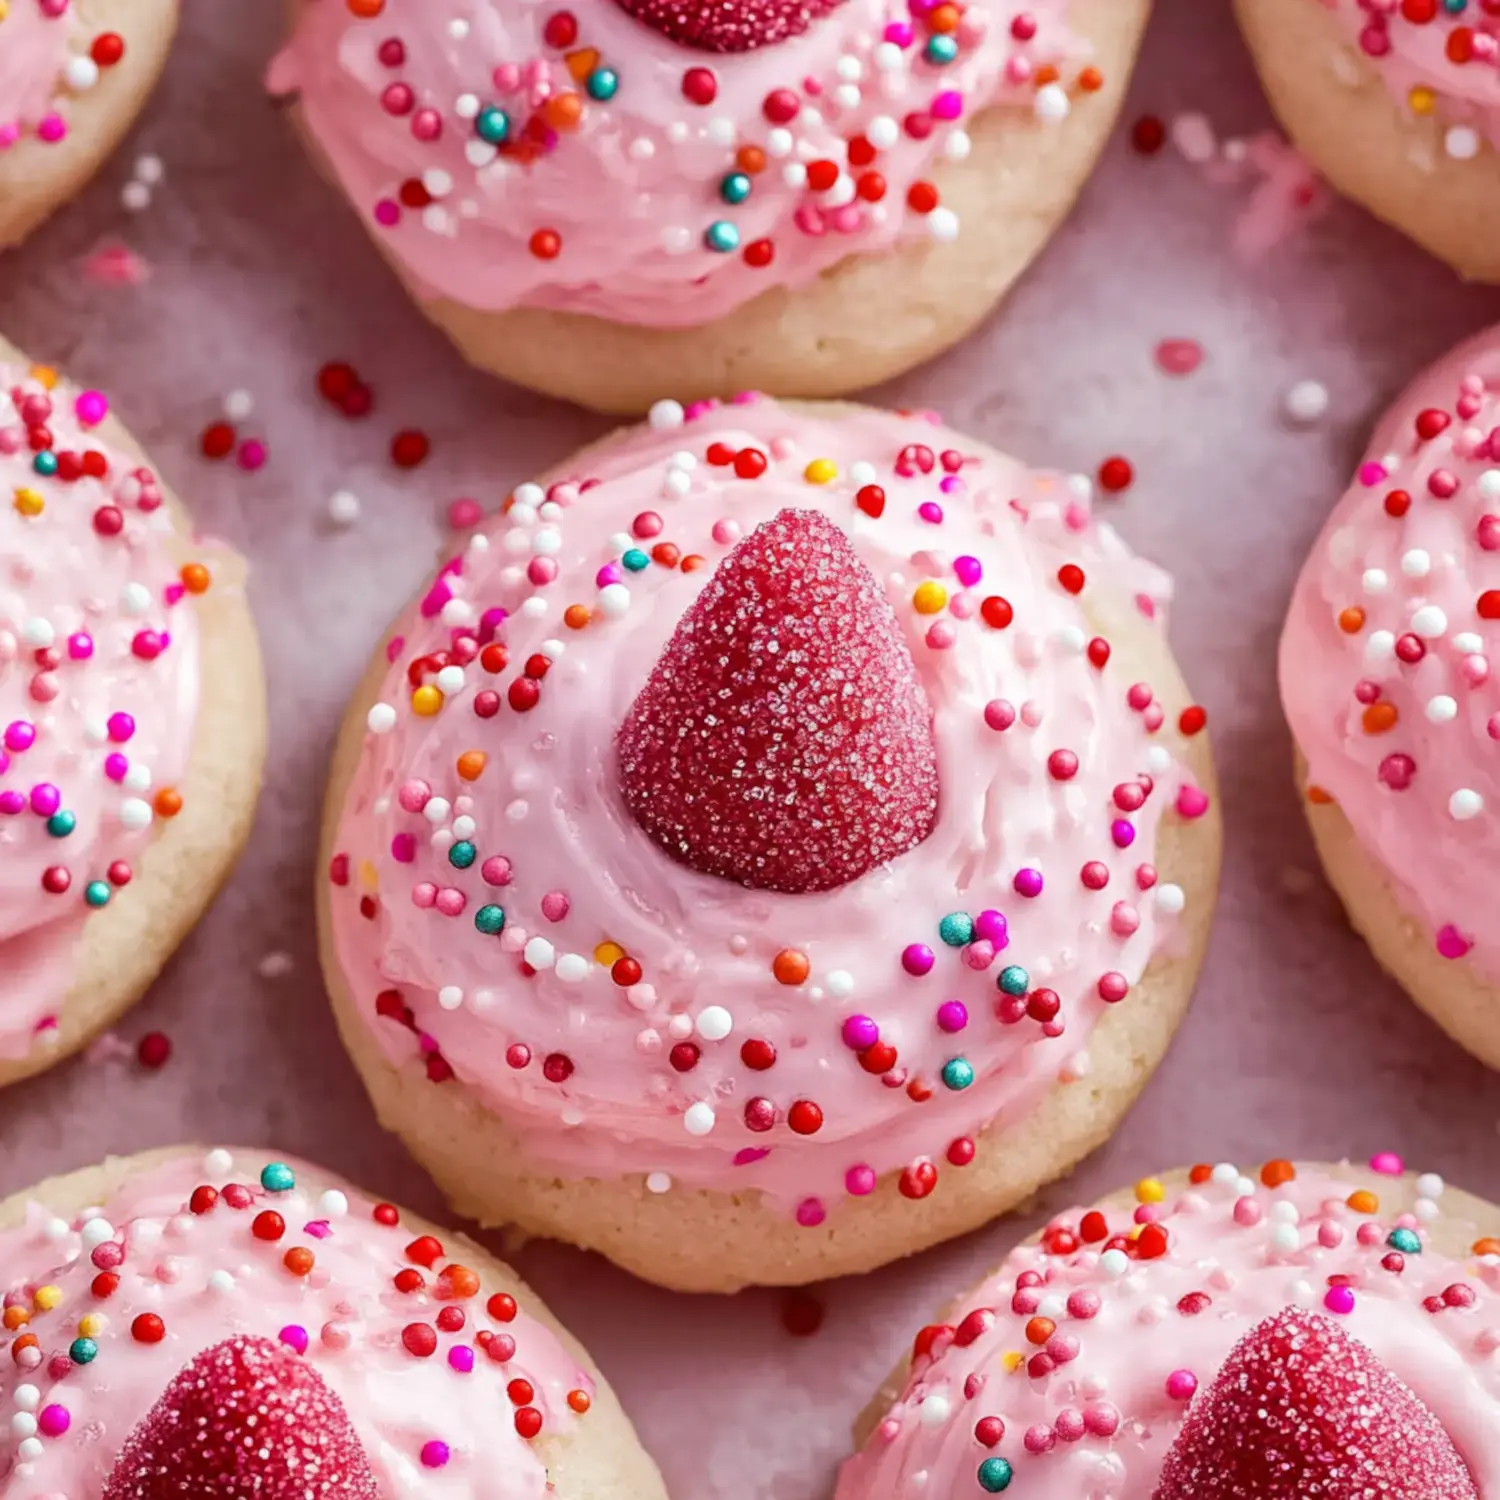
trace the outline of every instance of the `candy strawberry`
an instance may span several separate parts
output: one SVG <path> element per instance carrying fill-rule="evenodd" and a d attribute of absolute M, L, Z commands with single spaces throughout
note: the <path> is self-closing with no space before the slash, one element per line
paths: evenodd
<path fill-rule="evenodd" d="M 1163 1468 L 1153 1500 L 1396 1500 L 1479 1500 L 1474 1481 L 1449 1436 L 1433 1413 L 1364 1346 L 1326 1317 L 1289 1308 L 1256 1326 L 1235 1346 L 1210 1388 L 1192 1407 Z"/>
<path fill-rule="evenodd" d="M 819 512 L 787 509 L 756 529 L 726 557 L 683 618 L 618 732 L 617 759 L 620 790 L 637 823 L 668 853 L 694 869 L 756 888 L 798 893 L 839 887 L 913 848 L 932 831 L 937 814 L 938 772 L 930 706 L 892 608 L 843 532 Z"/>
<path fill-rule="evenodd" d="M 343 1405 L 307 1361 L 268 1339 L 237 1336 L 206 1349 L 182 1370 L 124 1444 L 100 1500 L 378 1500 L 379 1494 L 366 1457 Z"/>
<path fill-rule="evenodd" d="M 680 45 L 699 51 L 726 53 L 745 52 L 802 34 L 812 23 L 834 10 L 843 0 L 615 0 L 628 14 Z"/>

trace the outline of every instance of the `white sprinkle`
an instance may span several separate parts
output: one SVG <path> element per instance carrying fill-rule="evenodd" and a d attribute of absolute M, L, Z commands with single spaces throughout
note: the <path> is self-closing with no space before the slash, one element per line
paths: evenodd
<path fill-rule="evenodd" d="M 1417 635 L 1430 639 L 1439 638 L 1447 631 L 1447 616 L 1442 609 L 1435 605 L 1425 605 L 1414 611 L 1411 620 L 1411 628 Z"/>
<path fill-rule="evenodd" d="M 1373 631 L 1366 642 L 1365 655 L 1367 662 L 1376 663 L 1388 660 L 1394 656 L 1395 638 L 1393 633 L 1387 630 Z"/>
<path fill-rule="evenodd" d="M 14 1393 L 15 1404 L 21 1409 L 27 1411 L 34 1411 L 40 1404 L 41 1394 L 39 1388 L 34 1385 L 27 1383 L 17 1387 Z"/>
<path fill-rule="evenodd" d="M 458 1009 L 462 1006 L 464 998 L 464 991 L 461 987 L 453 985 L 447 985 L 439 988 L 437 995 L 438 1003 L 443 1010 L 453 1011 Z"/>
<path fill-rule="evenodd" d="M 267 980 L 276 980 L 284 977 L 292 972 L 294 965 L 291 955 L 282 951 L 273 951 L 266 954 L 260 961 L 257 967 L 257 971 L 260 977 Z"/>
<path fill-rule="evenodd" d="M 442 668 L 437 675 L 435 682 L 438 689 L 446 698 L 454 695 L 461 691 L 465 683 L 465 669 L 456 665 L 450 665 Z"/>
<path fill-rule="evenodd" d="M 45 1446 L 39 1438 L 29 1437 L 21 1442 L 18 1446 L 17 1453 L 19 1459 L 24 1463 L 30 1463 L 41 1459 L 46 1451 Z"/>
<path fill-rule="evenodd" d="M 695 242 L 695 238 L 691 230 L 685 226 L 677 225 L 668 225 L 661 230 L 661 238 L 663 247 L 668 253 L 676 255 L 684 254 L 692 248 Z"/>
<path fill-rule="evenodd" d="M 857 56 L 850 54 L 845 54 L 839 57 L 836 66 L 838 76 L 842 82 L 858 83 L 863 78 L 864 72 L 863 64 Z"/>
<path fill-rule="evenodd" d="M 663 1194 L 669 1191 L 672 1185 L 672 1180 L 669 1174 L 662 1172 L 653 1172 L 647 1175 L 645 1183 L 647 1190 L 654 1194 Z"/>
<path fill-rule="evenodd" d="M 1406 577 L 1419 579 L 1427 576 L 1431 570 L 1431 558 L 1428 552 L 1420 548 L 1413 548 L 1403 554 L 1400 561 L 1401 570 Z"/>
<path fill-rule="evenodd" d="M 679 498 L 686 495 L 691 488 L 692 482 L 691 475 L 683 470 L 674 467 L 668 469 L 663 478 L 663 493 L 668 498 Z"/>
<path fill-rule="evenodd" d="M 699 1035 L 708 1041 L 718 1041 L 727 1037 L 732 1030 L 733 1020 L 731 1013 L 724 1007 L 717 1005 L 709 1005 L 697 1017 L 697 1028 Z"/>
<path fill-rule="evenodd" d="M 651 160 L 655 154 L 655 144 L 650 138 L 642 136 L 632 140 L 628 148 L 628 154 L 632 160 L 639 161 Z"/>
<path fill-rule="evenodd" d="M 165 178 L 165 167 L 160 157 L 154 154 L 148 153 L 139 156 L 134 165 L 134 175 L 137 180 L 151 186 L 159 185 Z"/>
<path fill-rule="evenodd" d="M 329 499 L 327 508 L 330 520 L 336 525 L 346 527 L 354 525 L 359 519 L 361 511 L 360 501 L 356 495 L 347 490 L 337 490 Z"/>
<path fill-rule="evenodd" d="M 931 1392 L 921 1403 L 918 1409 L 918 1415 L 923 1426 L 934 1428 L 941 1427 L 948 1422 L 952 1414 L 952 1408 L 948 1399 L 940 1392 Z"/>
<path fill-rule="evenodd" d="M 855 486 L 862 486 L 874 482 L 878 476 L 878 472 L 875 466 L 867 460 L 859 460 L 850 465 L 850 479 Z"/>
<path fill-rule="evenodd" d="M 440 615 L 442 623 L 451 629 L 462 628 L 473 625 L 477 618 L 476 613 L 469 601 L 459 598 L 451 598 L 444 603 Z"/>
<path fill-rule="evenodd" d="M 342 1218 L 347 1214 L 349 1205 L 347 1197 L 342 1191 L 335 1189 L 329 1189 L 322 1194 L 320 1200 L 320 1208 L 326 1218 L 333 1219 Z"/>
<path fill-rule="evenodd" d="M 1470 160 L 1477 156 L 1480 148 L 1480 137 L 1472 127 L 1456 125 L 1447 130 L 1444 137 L 1444 147 L 1447 154 L 1455 160 Z"/>
<path fill-rule="evenodd" d="M 1432 1173 L 1426 1173 L 1419 1176 L 1415 1185 L 1418 1194 L 1425 1198 L 1436 1200 L 1442 1197 L 1445 1190 L 1445 1181 L 1440 1175 Z"/>
<path fill-rule="evenodd" d="M 210 1276 L 208 1282 L 209 1289 L 219 1295 L 226 1295 L 234 1291 L 236 1284 L 235 1278 L 230 1272 L 220 1269 L 213 1272 Z"/>
<path fill-rule="evenodd" d="M 1283 1254 L 1289 1254 L 1299 1250 L 1301 1242 L 1301 1235 L 1297 1226 L 1289 1224 L 1277 1224 L 1272 1231 L 1272 1241 L 1274 1249 Z"/>
<path fill-rule="evenodd" d="M 526 944 L 522 954 L 526 963 L 536 970 L 546 970 L 552 968 L 556 960 L 556 951 L 554 945 L 548 940 L 542 937 L 532 937 Z"/>
<path fill-rule="evenodd" d="M 427 821 L 435 826 L 446 823 L 452 811 L 451 804 L 447 799 L 440 797 L 430 797 L 423 808 L 423 814 Z"/>
<path fill-rule="evenodd" d="M 683 1013 L 672 1015 L 667 1025 L 668 1034 L 675 1041 L 683 1041 L 691 1035 L 694 1027 L 693 1018 Z"/>
<path fill-rule="evenodd" d="M 1458 708 L 1456 700 L 1449 695 L 1436 695 L 1427 702 L 1425 711 L 1427 719 L 1434 723 L 1446 723 L 1451 721 L 1457 716 Z"/>
<path fill-rule="evenodd" d="M 534 619 L 542 618 L 548 611 L 548 601 L 542 595 L 532 595 L 521 604 L 521 612 L 524 617 Z"/>
<path fill-rule="evenodd" d="M 454 839 L 466 840 L 472 837 L 478 827 L 476 821 L 472 816 L 464 815 L 455 818 L 451 829 Z M 469 804 L 471 799 L 465 798 L 458 799 L 458 805 Z"/>
<path fill-rule="evenodd" d="M 21 1411 L 14 1414 L 11 1419 L 10 1427 L 12 1435 L 20 1441 L 34 1436 L 38 1429 L 37 1417 L 26 1411 Z"/>
<path fill-rule="evenodd" d="M 1454 635 L 1452 642 L 1454 649 L 1463 654 L 1472 654 L 1482 652 L 1484 648 L 1484 641 L 1480 635 L 1470 632 L 1461 632 Z"/>
<path fill-rule="evenodd" d="M 846 998 L 854 992 L 855 984 L 853 976 L 847 971 L 839 969 L 828 972 L 825 981 L 829 993 L 837 998 Z"/>
<path fill-rule="evenodd" d="M 132 213 L 143 212 L 151 203 L 151 190 L 146 184 L 132 180 L 121 189 L 120 198 L 122 207 Z"/>
<path fill-rule="evenodd" d="M 1237 1166 L 1231 1163 L 1219 1163 L 1214 1168 L 1211 1175 L 1211 1180 L 1215 1183 L 1221 1185 L 1237 1185 L 1242 1177 Z"/>
<path fill-rule="evenodd" d="M 397 721 L 397 713 L 394 707 L 384 702 L 378 702 L 369 709 L 366 722 L 368 731 L 378 735 L 387 734 L 393 730 Z"/>
<path fill-rule="evenodd" d="M 882 42 L 876 46 L 873 55 L 873 60 L 877 69 L 887 73 L 893 73 L 902 69 L 905 64 L 901 48 L 892 42 Z"/>
<path fill-rule="evenodd" d="M 578 983 L 588 976 L 591 966 L 590 961 L 585 956 L 574 953 L 565 953 L 557 959 L 555 971 L 559 979 L 568 983 Z"/>
<path fill-rule="evenodd" d="M 724 148 L 733 145 L 737 136 L 737 128 L 733 120 L 723 117 L 715 117 L 709 121 L 705 130 L 706 137 L 710 143 Z"/>
<path fill-rule="evenodd" d="M 476 119 L 482 106 L 478 96 L 471 93 L 467 93 L 459 95 L 454 104 L 454 112 L 460 118 L 469 120 Z"/>
<path fill-rule="evenodd" d="M 86 1249 L 92 1250 L 105 1242 L 114 1238 L 115 1230 L 108 1220 L 100 1217 L 91 1219 L 83 1225 L 81 1233 L 82 1242 Z"/>
<path fill-rule="evenodd" d="M 151 787 L 152 781 L 152 774 L 149 766 L 138 762 L 130 766 L 123 779 L 123 784 L 127 790 L 142 794 Z"/>
<path fill-rule="evenodd" d="M 1271 1215 L 1273 1222 L 1296 1224 L 1300 1222 L 1300 1214 L 1295 1204 L 1284 1199 L 1278 1201 L 1272 1206 Z"/>
<path fill-rule="evenodd" d="M 545 501 L 545 490 L 539 485 L 533 482 L 525 482 L 515 488 L 512 498 L 514 502 L 508 514 L 513 522 L 529 524 L 535 520 L 535 509 Z M 677 403 L 658 403 L 658 406 L 675 406 Z"/>
<path fill-rule="evenodd" d="M 1482 498 L 1491 502 L 1500 500 L 1500 469 L 1491 468 L 1484 471 L 1480 474 L 1477 483 L 1478 489 Z"/>
<path fill-rule="evenodd" d="M 972 148 L 972 139 L 966 131 L 955 128 L 948 136 L 944 143 L 944 153 L 947 158 L 953 160 L 965 160 L 970 156 Z"/>
<path fill-rule="evenodd" d="M 620 618 L 629 610 L 631 599 L 629 590 L 622 583 L 610 583 L 600 590 L 598 598 L 599 607 L 605 615 L 611 618 Z"/>
<path fill-rule="evenodd" d="M 1329 404 L 1329 392 L 1323 384 L 1315 380 L 1300 380 L 1290 387 L 1283 398 L 1283 410 L 1290 421 L 1300 424 L 1310 424 L 1316 422 L 1325 415 Z"/>
<path fill-rule="evenodd" d="M 807 170 L 804 164 L 797 162 L 790 162 L 783 167 L 781 175 L 784 186 L 793 191 L 797 191 L 805 186 L 807 178 Z"/>
<path fill-rule="evenodd" d="M 774 159 L 782 159 L 790 155 L 794 147 L 794 139 L 790 131 L 783 127 L 776 127 L 767 132 L 766 143 L 767 155 Z"/>
<path fill-rule="evenodd" d="M 1162 776 L 1170 769 L 1172 762 L 1171 754 L 1164 746 L 1153 744 L 1147 749 L 1147 769 L 1154 776 Z"/>
<path fill-rule="evenodd" d="M 950 243 L 956 240 L 960 231 L 960 222 L 957 215 L 950 209 L 943 206 L 939 206 L 932 209 L 926 217 L 927 227 L 932 238 L 939 243 Z"/>
<path fill-rule="evenodd" d="M 154 819 L 154 814 L 150 804 L 139 798 L 126 798 L 121 803 L 119 809 L 119 820 L 124 827 L 132 831 L 140 831 L 151 826 Z"/>
<path fill-rule="evenodd" d="M 68 88 L 74 92 L 87 92 L 97 84 L 99 76 L 99 66 L 87 55 L 79 54 L 71 57 L 65 66 L 64 75 Z"/>
<path fill-rule="evenodd" d="M 49 621 L 40 617 L 32 617 L 25 622 L 22 629 L 23 640 L 27 646 L 33 649 L 46 649 L 51 647 L 55 640 L 55 629 Z"/>
<path fill-rule="evenodd" d="M 872 119 L 865 133 L 868 140 L 878 150 L 885 150 L 896 144 L 901 133 L 897 121 L 891 116 L 881 115 Z"/>
<path fill-rule="evenodd" d="M 1461 788 L 1453 793 L 1449 801 L 1449 812 L 1454 819 L 1460 821 L 1468 821 L 1479 815 L 1484 810 L 1484 800 L 1481 794 L 1473 789 Z"/>
<path fill-rule="evenodd" d="M 1428 1222 L 1435 1220 L 1441 1214 L 1441 1210 L 1436 1202 L 1428 1198 L 1420 1197 L 1413 1203 L 1413 1212 L 1418 1218 Z"/>
<path fill-rule="evenodd" d="M 1108 1249 L 1101 1255 L 1099 1263 L 1101 1270 L 1110 1277 L 1116 1279 L 1124 1276 L 1130 1268 L 1130 1260 L 1124 1251 L 1117 1249 Z"/>
<path fill-rule="evenodd" d="M 215 1148 L 207 1153 L 203 1163 L 205 1172 L 211 1176 L 224 1176 L 231 1171 L 233 1164 L 233 1158 L 229 1152 L 221 1148 Z"/>
<path fill-rule="evenodd" d="M 1387 574 L 1383 569 L 1372 568 L 1365 571 L 1362 578 L 1362 584 L 1365 592 L 1375 594 L 1383 592 L 1388 586 L 1389 579 Z"/>
<path fill-rule="evenodd" d="M 554 663 L 566 653 L 566 645 L 563 641 L 553 638 L 549 638 L 542 641 L 538 649 L 539 653 Z"/>
<path fill-rule="evenodd" d="M 538 529 L 532 539 L 533 550 L 540 555 L 549 556 L 556 555 L 562 548 L 562 539 L 560 533 L 555 527 L 545 526 Z"/>
<path fill-rule="evenodd" d="M 506 805 L 505 814 L 508 821 L 517 822 L 524 821 L 529 812 L 529 805 L 525 799 L 519 798 Z"/>
<path fill-rule="evenodd" d="M 52 1218 L 44 1225 L 42 1233 L 44 1238 L 53 1242 L 59 1242 L 67 1237 L 70 1231 L 67 1222 L 59 1218 Z"/>
<path fill-rule="evenodd" d="M 1047 123 L 1057 123 L 1068 117 L 1071 110 L 1071 105 L 1067 94 L 1060 84 L 1050 82 L 1037 91 L 1033 104 L 1034 110 L 1038 118 Z"/>
<path fill-rule="evenodd" d="M 705 1136 L 713 1130 L 716 1120 L 714 1110 L 706 1103 L 699 1101 L 690 1106 L 683 1117 L 685 1127 L 688 1133 L 695 1136 Z"/>

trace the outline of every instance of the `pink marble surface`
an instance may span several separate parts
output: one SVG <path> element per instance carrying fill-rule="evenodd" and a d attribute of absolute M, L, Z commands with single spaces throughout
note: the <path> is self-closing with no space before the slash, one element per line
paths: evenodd
<path fill-rule="evenodd" d="M 231 888 L 121 1034 L 168 1031 L 177 1050 L 166 1070 L 146 1075 L 125 1054 L 83 1058 L 0 1098 L 0 1192 L 103 1155 L 191 1137 L 280 1143 L 430 1212 L 437 1198 L 395 1142 L 380 1135 L 334 1035 L 316 968 L 311 913 L 314 839 L 326 754 L 347 694 L 377 634 L 429 565 L 449 499 L 472 494 L 487 505 L 605 424 L 469 373 L 405 302 L 352 218 L 313 175 L 256 81 L 279 30 L 272 0 L 194 0 L 166 81 L 127 149 L 79 204 L 0 266 L 0 329 L 28 350 L 104 387 L 204 524 L 248 551 L 271 679 L 274 751 L 253 847 Z M 1195 1008 L 1161 1073 L 1113 1143 L 1047 1199 L 1056 1207 L 1187 1158 L 1335 1157 L 1394 1146 L 1414 1162 L 1500 1200 L 1500 1083 L 1452 1047 L 1379 975 L 1319 878 L 1288 774 L 1290 749 L 1274 693 L 1273 646 L 1294 572 L 1380 407 L 1421 363 L 1500 315 L 1500 294 L 1470 288 L 1352 208 L 1337 205 L 1252 262 L 1231 248 L 1250 190 L 1169 151 L 1146 162 L 1120 140 L 1041 266 L 970 344 L 880 396 L 941 407 L 955 424 L 1036 460 L 1090 470 L 1110 452 L 1128 453 L 1140 477 L 1112 513 L 1127 537 L 1178 575 L 1178 652 L 1212 718 L 1230 837 L 1219 922 Z M 615 1379 L 678 1497 L 810 1500 L 823 1496 L 857 1410 L 928 1312 L 996 1259 L 1036 1218 L 1011 1221 L 871 1277 L 816 1288 L 827 1318 L 814 1338 L 789 1337 L 776 1293 L 696 1300 L 647 1289 L 589 1256 L 533 1244 L 515 1257 Z M 1203 111 L 1224 138 L 1264 129 L 1268 115 L 1222 0 L 1160 0 L 1130 113 Z M 271 462 L 254 476 L 202 460 L 196 437 L 234 388 L 252 391 Z M 375 415 L 347 423 L 313 395 L 314 371 L 330 358 L 352 359 L 376 389 Z M 103 287 L 80 273 L 90 252 L 118 241 L 143 255 L 152 275 L 140 288 Z M 1287 387 L 1309 377 L 1329 387 L 1328 417 L 1292 431 L 1278 417 Z M 146 213 L 129 217 L 118 203 L 139 151 L 158 153 L 167 171 Z M 398 474 L 385 456 L 390 433 L 408 424 L 430 431 L 434 456 L 415 474 Z M 1200 339 L 1207 358 L 1190 378 L 1166 379 L 1152 351 L 1167 336 Z M 363 518 L 345 532 L 328 525 L 325 503 L 338 487 L 360 495 Z M 273 953 L 291 961 L 282 978 L 260 973 Z"/>

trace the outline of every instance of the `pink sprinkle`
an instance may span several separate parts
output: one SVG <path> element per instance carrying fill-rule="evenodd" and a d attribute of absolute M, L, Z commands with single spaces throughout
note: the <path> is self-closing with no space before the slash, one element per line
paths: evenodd
<path fill-rule="evenodd" d="M 567 915 L 570 908 L 570 899 L 563 891 L 552 891 L 543 896 L 541 903 L 542 913 L 547 920 L 560 923 Z"/>
<path fill-rule="evenodd" d="M 1015 721 L 1016 711 L 1012 704 L 1003 699 L 989 701 L 984 710 L 985 724 L 992 730 L 999 732 L 1008 729 Z"/>
<path fill-rule="evenodd" d="M 1355 1301 L 1354 1290 L 1345 1284 L 1330 1287 L 1324 1298 L 1324 1305 L 1327 1310 L 1338 1315 L 1346 1315 L 1354 1311 Z"/>
<path fill-rule="evenodd" d="M 1189 1402 L 1197 1390 L 1198 1382 L 1196 1377 L 1191 1371 L 1179 1369 L 1170 1374 L 1166 1383 L 1166 1392 L 1170 1399 L 1180 1402 Z"/>
<path fill-rule="evenodd" d="M 848 1169 L 845 1178 L 845 1189 L 852 1196 L 864 1196 L 874 1191 L 877 1181 L 876 1173 L 869 1165 L 859 1164 Z"/>
<path fill-rule="evenodd" d="M 248 472 L 258 471 L 267 462 L 268 450 L 266 444 L 258 439 L 248 439 L 240 445 L 236 457 L 240 468 Z"/>
<path fill-rule="evenodd" d="M 485 860 L 481 868 L 481 876 L 487 884 L 497 887 L 507 886 L 513 878 L 513 868 L 510 860 L 503 856 L 493 856 Z"/>
<path fill-rule="evenodd" d="M 448 525 L 455 530 L 467 530 L 477 526 L 483 518 L 483 510 L 478 501 L 468 498 L 460 498 L 452 501 L 448 507 L 447 514 Z"/>
<path fill-rule="evenodd" d="M 1155 352 L 1156 363 L 1163 372 L 1173 376 L 1182 377 L 1193 373 L 1200 365 L 1204 356 L 1203 348 L 1196 340 L 1184 338 L 1163 339 L 1157 346 Z"/>
<path fill-rule="evenodd" d="M 467 1345 L 459 1344 L 452 1347 L 448 1354 L 448 1362 L 451 1368 L 459 1373 L 466 1374 L 472 1372 L 475 1360 L 473 1348 Z"/>
<path fill-rule="evenodd" d="M 293 1349 L 297 1354 L 304 1354 L 308 1348 L 309 1337 L 306 1329 L 299 1325 L 288 1325 L 281 1329 L 278 1336 L 281 1342 Z"/>
<path fill-rule="evenodd" d="M 1461 934 L 1453 924 L 1445 924 L 1438 932 L 1436 942 L 1437 950 L 1441 956 L 1447 959 L 1457 959 L 1463 957 L 1471 950 L 1473 943 Z"/>
<path fill-rule="evenodd" d="M 1365 461 L 1358 470 L 1358 479 L 1361 485 L 1368 487 L 1373 487 L 1385 481 L 1388 477 L 1388 472 L 1382 464 L 1374 461 Z"/>
<path fill-rule="evenodd" d="M 1182 818 L 1191 820 L 1201 817 L 1209 808 L 1209 799 L 1205 793 L 1196 786 L 1184 785 L 1179 791 L 1176 804 L 1177 811 Z"/>
<path fill-rule="evenodd" d="M 64 1434 L 69 1430 L 71 1423 L 71 1415 L 66 1407 L 57 1404 L 53 1404 L 44 1408 L 38 1418 L 38 1427 L 44 1436 L 56 1438 Z"/>
<path fill-rule="evenodd" d="M 796 1220 L 801 1227 L 816 1227 L 822 1224 L 826 1217 L 826 1212 L 820 1198 L 810 1197 L 801 1201 L 796 1207 Z"/>
<path fill-rule="evenodd" d="M 1380 1152 L 1371 1157 L 1369 1164 L 1370 1169 L 1377 1174 L 1395 1177 L 1404 1174 L 1404 1163 L 1401 1156 L 1393 1152 Z"/>
<path fill-rule="evenodd" d="M 40 139 L 50 144 L 54 144 L 64 139 L 67 134 L 67 124 L 60 115 L 53 113 L 47 115 L 39 122 L 36 132 Z"/>
<path fill-rule="evenodd" d="M 1260 1205 L 1254 1197 L 1246 1196 L 1237 1200 L 1234 1209 L 1234 1218 L 1236 1223 L 1243 1227 L 1252 1227 L 1260 1222 L 1262 1215 L 1262 1210 Z"/>

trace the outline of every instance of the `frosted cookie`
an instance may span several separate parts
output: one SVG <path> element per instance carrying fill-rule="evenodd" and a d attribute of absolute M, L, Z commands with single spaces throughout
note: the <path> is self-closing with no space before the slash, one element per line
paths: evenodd
<path fill-rule="evenodd" d="M 1493 895 L 1500 857 L 1500 684 L 1491 671 L 1500 631 L 1500 333 L 1493 330 L 1463 345 L 1416 380 L 1382 419 L 1350 488 L 1335 507 L 1298 580 L 1281 643 L 1280 690 L 1298 750 L 1309 820 L 1329 879 L 1380 962 L 1451 1036 L 1493 1066 L 1500 1066 L 1500 940 Z"/>
<path fill-rule="evenodd" d="M 1190 996 L 1215 899 L 1219 838 L 1202 709 L 1191 706 L 1164 638 L 1167 579 L 1090 516 L 1087 481 L 1032 471 L 918 415 L 834 407 L 791 410 L 754 396 L 726 406 L 657 406 L 652 422 L 580 454 L 549 484 L 523 484 L 398 620 L 352 703 L 331 776 L 320 899 L 324 964 L 343 1034 L 380 1113 L 467 1214 L 577 1241 L 658 1282 L 695 1290 L 799 1282 L 870 1268 L 972 1227 L 1022 1200 L 1107 1137 L 1164 1051 Z"/>
<path fill-rule="evenodd" d="M 974 328 L 1045 243 L 1085 182 L 1121 104 L 1150 0 L 942 0 L 688 0 L 618 0 L 577 9 L 511 0 L 387 0 L 357 4 L 299 3 L 295 33 L 269 75 L 272 90 L 294 98 L 304 132 L 421 305 L 474 363 L 526 385 L 608 411 L 641 412 L 653 398 L 723 396 L 751 387 L 784 395 L 831 396 L 881 381 L 938 354 Z"/>
<path fill-rule="evenodd" d="M 133 123 L 164 65 L 177 21 L 177 0 L 0 0 L 0 249 L 18 241 L 87 183 Z"/>
<path fill-rule="evenodd" d="M 259 1500 L 592 1500 L 597 1497 L 662 1500 L 661 1482 L 614 1396 L 584 1352 L 513 1272 L 483 1250 L 302 1162 L 270 1161 L 262 1153 L 174 1149 L 123 1159 L 53 1180 L 0 1205 L 0 1258 L 4 1295 L 0 1334 L 0 1498 L 71 1496 L 134 1500 L 253 1496 Z"/>
<path fill-rule="evenodd" d="M 248 836 L 264 758 L 265 708 L 257 639 L 244 591 L 244 564 L 225 547 L 194 537 L 187 517 L 113 416 L 103 393 L 71 386 L 0 343 L 0 970 L 0 1084 L 35 1072 L 82 1045 L 138 999 L 212 899 Z"/>
<path fill-rule="evenodd" d="M 1500 281 L 1500 86 L 1500 32 L 1492 6 L 1476 0 L 1236 0 L 1236 8 L 1273 107 L 1298 147 L 1333 185 L 1472 279 Z"/>
<path fill-rule="evenodd" d="M 960 1500 L 1007 1492 L 1039 1500 L 1481 1500 L 1500 1491 L 1500 1238 L 1500 1208 L 1451 1190 L 1437 1177 L 1401 1178 L 1399 1160 L 1384 1152 L 1369 1170 L 1271 1161 L 1255 1179 L 1226 1164 L 1146 1181 L 1094 1208 L 1061 1216 L 916 1337 L 911 1355 L 865 1419 L 859 1452 L 842 1468 L 834 1500 L 901 1500 L 934 1493 Z"/>

